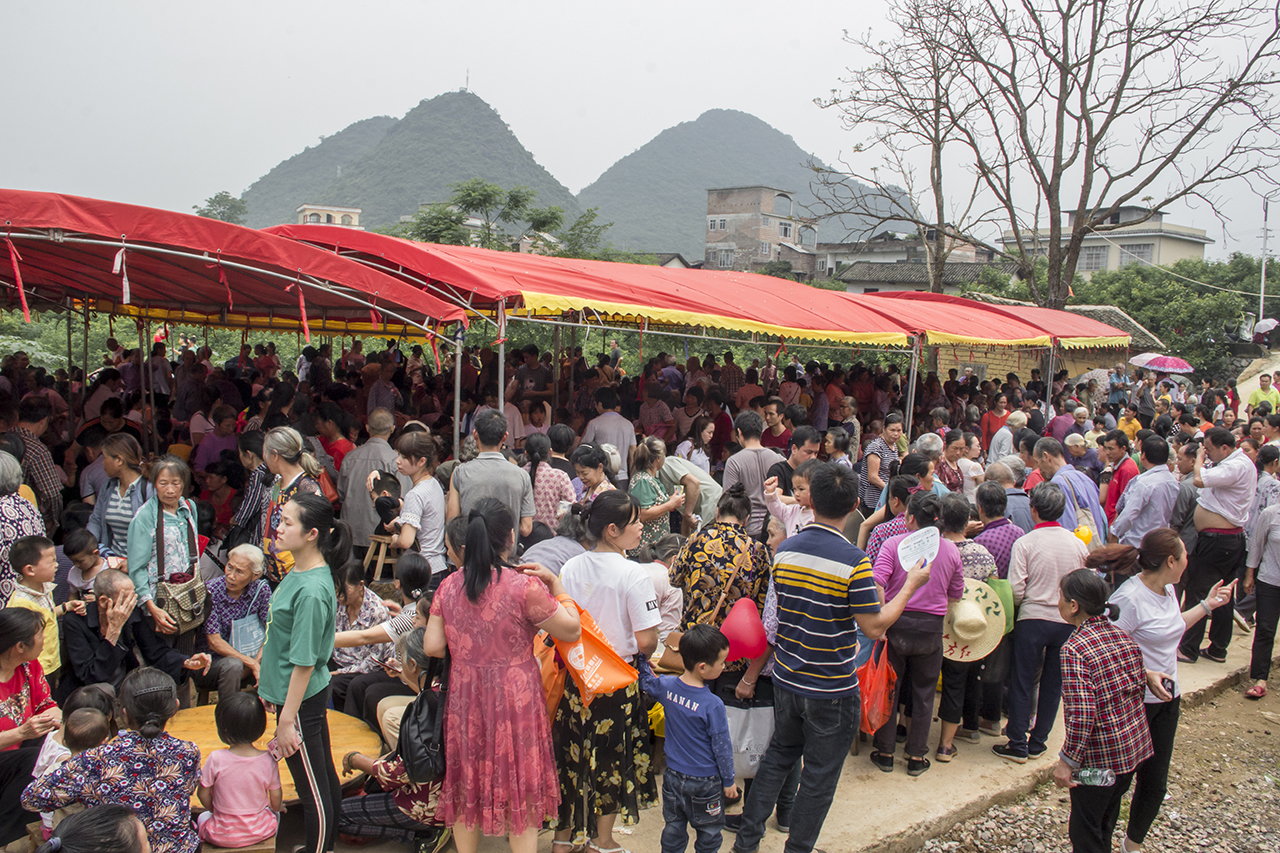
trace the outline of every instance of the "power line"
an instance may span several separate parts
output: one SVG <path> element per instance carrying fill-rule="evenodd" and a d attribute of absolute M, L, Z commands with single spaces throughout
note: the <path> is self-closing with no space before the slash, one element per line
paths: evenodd
<path fill-rule="evenodd" d="M 1258 296 L 1258 292 L 1249 292 L 1236 290 L 1193 279 L 1179 274 L 1127 251 L 1119 244 L 1102 235 L 1095 232 L 1093 236 L 1096 236 L 1103 241 L 1120 249 L 1122 254 L 1129 254 L 1131 259 L 1136 262 L 1159 269 L 1168 275 L 1190 283 L 1221 291 L 1246 296 Z"/>

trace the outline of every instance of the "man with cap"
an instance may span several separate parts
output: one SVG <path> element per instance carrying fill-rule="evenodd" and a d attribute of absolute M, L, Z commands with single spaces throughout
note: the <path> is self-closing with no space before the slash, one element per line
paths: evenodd
<path fill-rule="evenodd" d="M 1014 448 L 1014 434 L 1020 429 L 1026 426 L 1027 417 L 1024 412 L 1016 410 L 1011 412 L 1003 426 L 993 435 L 988 452 L 987 458 L 997 460 L 1012 453 Z"/>

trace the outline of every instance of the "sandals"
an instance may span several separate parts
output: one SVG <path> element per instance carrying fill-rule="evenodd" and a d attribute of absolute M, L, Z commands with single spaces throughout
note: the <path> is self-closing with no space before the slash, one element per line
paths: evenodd
<path fill-rule="evenodd" d="M 958 753 L 958 748 L 953 744 L 952 746 L 945 750 L 940 746 L 936 752 L 936 760 L 942 763 L 949 763 Z"/>
<path fill-rule="evenodd" d="M 1263 698 L 1267 695 L 1267 686 L 1256 684 L 1245 692 L 1245 697 L 1252 700 L 1259 700 Z"/>
<path fill-rule="evenodd" d="M 601 848 L 594 844 L 594 842 L 588 841 L 585 848 L 588 853 L 631 853 L 624 848 L 620 846 L 613 848 Z"/>
<path fill-rule="evenodd" d="M 1212 661 L 1219 663 L 1225 663 L 1226 659 L 1226 653 L 1224 652 L 1220 654 L 1214 652 L 1208 647 L 1201 650 L 1200 655 Z"/>
<path fill-rule="evenodd" d="M 915 758 L 907 757 L 908 777 L 918 777 L 928 770 L 932 763 L 926 758 Z"/>
<path fill-rule="evenodd" d="M 893 772 L 894 768 L 894 758 L 893 754 L 888 754 L 873 750 L 870 754 L 870 759 L 875 766 L 883 772 L 888 773 Z"/>

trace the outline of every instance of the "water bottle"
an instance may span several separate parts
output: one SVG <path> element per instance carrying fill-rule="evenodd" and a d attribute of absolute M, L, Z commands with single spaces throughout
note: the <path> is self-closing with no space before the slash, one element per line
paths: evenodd
<path fill-rule="evenodd" d="M 1116 781 L 1116 775 L 1113 769 L 1107 768 L 1080 768 L 1073 771 L 1071 775 L 1073 780 L 1082 785 L 1103 787 L 1114 785 Z"/>

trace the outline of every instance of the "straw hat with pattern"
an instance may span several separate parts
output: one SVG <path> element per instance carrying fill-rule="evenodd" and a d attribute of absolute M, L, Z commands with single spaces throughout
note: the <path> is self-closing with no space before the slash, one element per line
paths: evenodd
<path fill-rule="evenodd" d="M 943 649 L 945 658 L 961 662 L 980 660 L 992 652 L 1004 635 L 1005 621 L 1004 606 L 996 592 L 984 582 L 966 578 L 964 594 L 960 600 L 950 602 L 943 624 Z"/>

